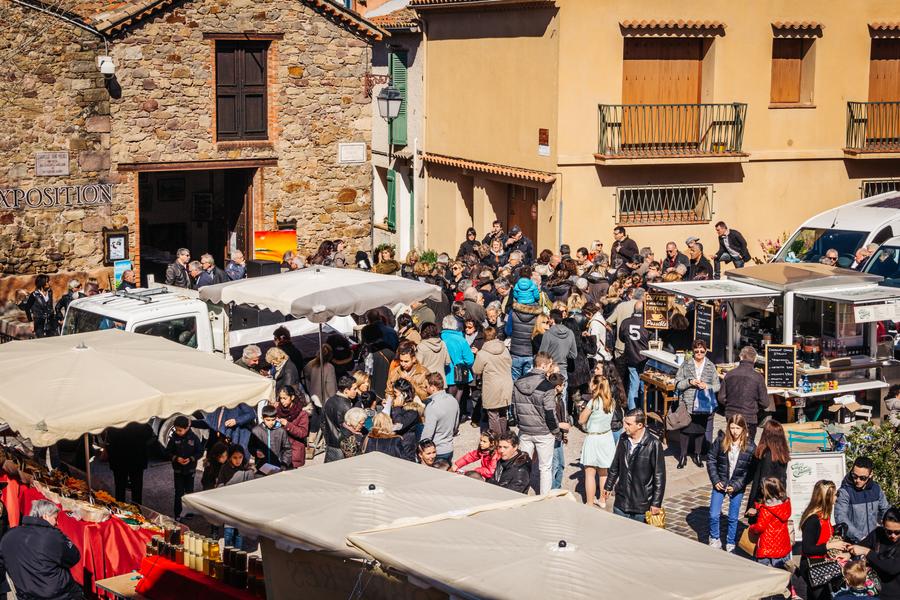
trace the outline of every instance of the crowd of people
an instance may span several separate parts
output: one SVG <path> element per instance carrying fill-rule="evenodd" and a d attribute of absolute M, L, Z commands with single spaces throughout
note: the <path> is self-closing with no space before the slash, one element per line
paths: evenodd
<path fill-rule="evenodd" d="M 470 477 L 522 493 L 545 493 L 562 487 L 566 449 L 573 427 L 585 433 L 579 461 L 584 474 L 583 502 L 606 509 L 611 495 L 613 513 L 638 521 L 655 522 L 664 510 L 666 475 L 664 448 L 638 402 L 651 334 L 643 324 L 643 299 L 650 283 L 717 278 L 724 262 L 740 268 L 751 259 L 742 234 L 717 222 L 718 250 L 708 258 L 697 236 L 688 238 L 683 249 L 669 241 L 663 258 L 632 240 L 624 227 L 616 227 L 608 254 L 599 240 L 588 247 L 536 250 L 517 226 L 506 233 L 498 220 L 482 240 L 470 228 L 455 257 L 443 253 L 426 262 L 415 250 L 398 263 L 391 247 L 380 248 L 374 257 L 358 252 L 353 265 L 345 258 L 343 242 L 324 242 L 313 256 L 285 255 L 285 271 L 316 265 L 367 269 L 433 283 L 443 290 L 442 300 L 415 302 L 398 316 L 384 307 L 365 313 L 358 346 L 338 334 L 329 336 L 319 355 L 304 357 L 285 327 L 275 330 L 272 349 L 247 346 L 236 364 L 275 379 L 276 401 L 176 419 L 168 446 L 175 482 L 174 515 L 182 518 L 182 496 L 194 490 L 195 471 L 201 466 L 203 489 L 238 483 L 276 471 L 301 468 L 320 451 L 327 463 L 374 451 Z M 757 428 L 770 405 L 764 380 L 754 368 L 756 350 L 741 348 L 739 365 L 721 377 L 714 366 L 725 350 L 691 338 L 693 311 L 690 302 L 674 306 L 661 342 L 670 350 L 691 350 L 675 375 L 678 399 L 668 424 L 680 440 L 675 468 L 705 467 L 710 479 L 709 546 L 734 551 L 742 516 L 757 539 L 753 553 L 758 562 L 781 569 L 791 560 L 790 501 L 785 492 L 789 454 L 782 425 L 770 418 Z M 821 584 L 817 564 L 833 550 L 858 556 L 844 567 L 849 592 L 859 591 L 859 571 L 880 576 L 882 597 L 900 600 L 900 515 L 874 481 L 872 461 L 861 457 L 839 489 L 820 481 L 799 525 L 803 533 L 800 564 L 791 587 L 800 598 L 831 598 L 834 580 Z M 221 270 L 208 254 L 192 262 L 189 251 L 181 248 L 165 276 L 168 284 L 196 288 L 246 276 L 246 263 L 239 253 Z M 118 498 L 140 500 L 140 485 L 134 483 L 145 457 L 113 465 L 114 454 L 140 454 L 133 446 L 109 444 Z M 459 457 L 453 441 L 465 423 L 481 432 L 476 446 Z M 225 540 L 241 546 L 240 531 L 226 526 Z M 719 410 L 727 419 L 724 431 L 714 432 L 714 414 Z M 719 524 L 727 500 L 727 525 L 723 543 Z M 206 443 L 197 436 L 197 428 L 210 432 Z M 724 307 L 716 306 L 715 319 L 724 320 Z M 749 493 L 745 515 L 740 515 L 745 493 Z"/>

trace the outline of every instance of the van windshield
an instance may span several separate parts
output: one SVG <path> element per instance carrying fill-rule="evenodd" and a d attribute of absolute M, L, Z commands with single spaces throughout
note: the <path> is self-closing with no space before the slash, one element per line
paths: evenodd
<path fill-rule="evenodd" d="M 881 285 L 893 287 L 900 287 L 900 247 L 894 246 L 882 246 L 876 253 L 865 265 L 864 272 L 876 275 L 884 276 L 884 280 Z"/>
<path fill-rule="evenodd" d="M 63 335 L 82 333 L 116 328 L 124 331 L 126 323 L 98 313 L 90 312 L 70 306 L 67 312 L 63 328 Z"/>
<path fill-rule="evenodd" d="M 862 244 L 867 234 L 863 231 L 844 230 L 820 228 L 801 228 L 792 238 L 783 245 L 776 258 L 775 262 L 819 262 L 829 249 L 837 249 L 839 256 L 837 267 L 849 268 L 853 262 L 855 252 Z"/>

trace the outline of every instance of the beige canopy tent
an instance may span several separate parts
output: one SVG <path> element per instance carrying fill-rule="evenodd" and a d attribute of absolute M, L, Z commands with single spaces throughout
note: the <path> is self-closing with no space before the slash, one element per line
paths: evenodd
<path fill-rule="evenodd" d="M 361 551 L 375 558 L 383 568 L 390 568 L 457 598 L 523 599 L 556 597 L 569 599 L 630 598 L 661 600 L 757 600 L 761 597 L 779 594 L 785 589 L 789 576 L 786 571 L 773 569 L 668 532 L 583 505 L 567 497 L 525 498 L 503 506 L 488 507 L 461 518 L 426 519 L 349 535 L 348 540 Z"/>
<path fill-rule="evenodd" d="M 86 433 L 99 433 L 109 427 L 121 427 L 132 422 L 145 422 L 154 417 L 166 417 L 178 413 L 189 414 L 197 410 L 211 411 L 223 406 L 232 407 L 242 403 L 254 404 L 271 395 L 272 382 L 215 355 L 201 352 L 162 338 L 111 329 L 74 335 L 13 342 L 0 346 L 0 418 L 8 422 L 9 426 L 37 446 L 49 446 L 63 439 L 76 439 Z"/>

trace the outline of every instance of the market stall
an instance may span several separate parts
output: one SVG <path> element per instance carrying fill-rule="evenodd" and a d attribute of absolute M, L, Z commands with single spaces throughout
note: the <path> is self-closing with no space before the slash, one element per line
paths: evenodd
<path fill-rule="evenodd" d="M 440 590 L 452 598 L 510 600 L 557 597 L 570 599 L 625 598 L 714 600 L 749 600 L 783 593 L 790 575 L 787 571 L 769 568 L 730 553 L 717 551 L 676 534 L 591 508 L 567 495 L 560 497 L 522 497 L 517 501 L 473 511 L 466 515 L 410 521 L 349 535 L 348 540 L 359 550 L 374 557 L 381 565 Z"/>
<path fill-rule="evenodd" d="M 686 299 L 698 308 L 716 302 L 724 304 L 727 317 L 723 334 L 726 338 L 727 363 L 718 365 L 725 372 L 733 365 L 737 348 L 747 345 L 757 348 L 758 368 L 767 375 L 769 390 L 787 409 L 787 421 L 796 417 L 818 419 L 828 410 L 834 398 L 855 394 L 861 405 L 878 406 L 882 390 L 888 386 L 882 370 L 897 364 L 889 355 L 888 345 L 879 345 L 877 321 L 900 319 L 900 290 L 878 286 L 880 276 L 817 264 L 770 263 L 727 271 L 725 280 L 654 283 L 650 287 Z M 647 354 L 650 371 L 671 376 L 684 357 L 658 350 Z"/>
<path fill-rule="evenodd" d="M 0 346 L 0 417 L 19 435 L 39 447 L 83 437 L 87 448 L 87 434 L 97 434 L 110 427 L 122 427 L 132 422 L 145 422 L 156 416 L 165 418 L 178 413 L 186 414 L 251 403 L 271 396 L 272 381 L 208 353 L 203 353 L 159 337 L 124 332 L 115 329 L 75 335 L 13 342 Z M 16 524 L 34 500 L 47 498 L 61 506 L 59 526 L 81 550 L 82 560 L 72 571 L 76 580 L 84 583 L 130 571 L 139 565 L 148 539 L 158 530 L 159 519 L 140 507 L 117 503 L 107 492 L 92 490 L 88 460 L 87 481 L 63 475 L 59 470 L 51 471 L 18 449 L 4 448 L 2 452 L 3 476 L 10 483 L 3 491 L 3 500 L 12 526 Z"/>
<path fill-rule="evenodd" d="M 191 494 L 183 498 L 187 507 L 214 523 L 227 523 L 247 535 L 260 536 L 266 584 L 269 600 L 308 597 L 320 599 L 347 599 L 361 579 L 366 581 L 366 598 L 419 598 L 446 597 L 422 590 L 364 562 L 369 556 L 347 543 L 346 538 L 351 533 L 402 520 L 445 514 L 462 515 L 474 507 L 523 498 L 520 494 L 459 475 L 433 469 L 378 453 L 371 453 L 347 459 L 277 474 L 242 484 Z"/>

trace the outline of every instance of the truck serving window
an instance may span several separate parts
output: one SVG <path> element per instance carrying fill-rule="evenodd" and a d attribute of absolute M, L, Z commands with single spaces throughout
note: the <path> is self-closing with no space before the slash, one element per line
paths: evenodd
<path fill-rule="evenodd" d="M 125 323 L 98 313 L 90 312 L 69 306 L 63 328 L 63 335 L 82 333 L 115 328 L 121 330 L 125 330 Z"/>
<path fill-rule="evenodd" d="M 139 325 L 134 328 L 135 333 L 138 333 L 162 337 L 186 346 L 193 348 L 197 348 L 197 331 L 196 318 L 191 316 L 172 319 Z"/>
<path fill-rule="evenodd" d="M 900 247 L 882 246 L 872 258 L 867 261 L 864 271 L 871 274 L 883 276 L 885 278 L 882 285 L 893 287 L 900 287 Z"/>
<path fill-rule="evenodd" d="M 776 260 L 792 262 L 819 262 L 829 249 L 833 248 L 837 250 L 839 255 L 838 266 L 845 268 L 849 268 L 853 261 L 855 252 L 862 244 L 866 236 L 866 232 L 858 231 L 817 228 L 801 228 L 781 249 Z"/>

